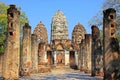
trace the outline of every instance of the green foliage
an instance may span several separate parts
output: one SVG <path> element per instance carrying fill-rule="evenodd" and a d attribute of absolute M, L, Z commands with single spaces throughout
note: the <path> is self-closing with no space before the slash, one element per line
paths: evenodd
<path fill-rule="evenodd" d="M 5 34 L 3 33 L 6 32 L 7 20 L 7 12 L 8 6 L 1 2 L 0 5 L 0 53 L 3 53 L 4 51 L 4 42 L 6 38 Z"/>
<path fill-rule="evenodd" d="M 0 53 L 3 53 L 4 51 L 4 44 L 6 37 L 5 33 L 7 29 L 7 10 L 9 7 L 9 6 L 2 2 L 0 2 Z M 22 31 L 22 26 L 26 23 L 28 23 L 28 19 L 26 15 L 23 11 L 22 12 L 20 7 L 18 7 L 18 10 L 21 12 L 20 17 L 20 21 L 21 33 Z"/>
<path fill-rule="evenodd" d="M 25 13 L 26 12 L 22 12 L 20 15 L 20 25 L 23 27 L 24 24 L 29 22 L 27 17 Z"/>
<path fill-rule="evenodd" d="M 4 45 L 3 44 L 6 38 L 7 37 L 3 34 L 0 34 L 0 53 L 3 53 L 4 49 Z"/>
<path fill-rule="evenodd" d="M 2 31 L 6 29 L 5 28 L 7 25 L 7 12 L 8 6 L 3 3 L 0 3 L 0 29 L 1 27 Z"/>

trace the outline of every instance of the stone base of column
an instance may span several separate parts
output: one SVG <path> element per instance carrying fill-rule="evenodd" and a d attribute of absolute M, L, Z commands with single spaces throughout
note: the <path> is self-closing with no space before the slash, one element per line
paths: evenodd
<path fill-rule="evenodd" d="M 30 76 L 30 73 L 28 68 L 24 68 L 24 70 L 22 67 L 20 74 L 22 76 Z"/>

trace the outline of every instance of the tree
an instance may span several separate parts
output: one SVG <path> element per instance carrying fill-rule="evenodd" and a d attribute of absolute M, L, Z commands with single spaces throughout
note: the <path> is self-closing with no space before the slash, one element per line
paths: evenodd
<path fill-rule="evenodd" d="M 96 24 L 97 26 L 101 26 L 103 23 L 103 19 L 102 21 L 103 17 L 103 10 L 105 10 L 109 8 L 114 8 L 117 12 L 117 23 L 120 24 L 120 0 L 105 0 L 105 2 L 103 4 L 101 8 L 95 16 L 93 16 L 93 18 L 88 22 L 90 26 L 91 25 Z M 119 25 L 119 27 L 120 27 L 120 26 Z"/>
<path fill-rule="evenodd" d="M 4 51 L 4 45 L 6 37 L 5 32 L 6 32 L 7 24 L 7 10 L 9 7 L 9 6 L 2 2 L 0 2 L 0 53 L 3 53 Z M 18 10 L 21 12 L 20 17 L 20 21 L 21 33 L 22 31 L 22 26 L 29 21 L 28 20 L 28 19 L 26 15 L 23 11 L 22 12 L 20 7 L 18 7 Z"/>
<path fill-rule="evenodd" d="M 102 27 L 103 23 L 103 10 L 105 10 L 109 8 L 114 8 L 115 9 L 117 14 L 117 19 L 116 17 L 117 21 L 117 37 L 120 45 L 120 0 L 105 0 L 100 10 L 99 11 L 88 23 L 91 27 L 91 25 L 95 25 L 101 27 Z"/>

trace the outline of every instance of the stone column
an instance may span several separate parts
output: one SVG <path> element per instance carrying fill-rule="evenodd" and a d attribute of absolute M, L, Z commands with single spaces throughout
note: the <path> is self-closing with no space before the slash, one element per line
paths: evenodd
<path fill-rule="evenodd" d="M 85 39 L 86 49 L 86 53 L 85 51 L 86 58 L 85 56 L 86 61 L 85 64 L 86 62 L 85 69 L 85 73 L 90 73 L 91 71 L 91 34 L 85 34 Z"/>
<path fill-rule="evenodd" d="M 65 50 L 65 65 L 68 66 L 69 66 L 69 51 Z"/>
<path fill-rule="evenodd" d="M 103 60 L 104 64 L 104 80 L 119 80 L 120 78 L 120 58 L 119 49 L 119 45 L 118 41 L 116 37 L 116 28 L 117 30 L 116 21 L 116 10 L 112 9 L 114 8 L 110 8 L 108 9 L 103 11 L 104 16 L 103 17 L 103 58 L 104 62 Z"/>
<path fill-rule="evenodd" d="M 56 56 L 57 52 L 55 51 L 54 51 L 54 66 L 58 65 L 57 64 L 56 60 L 58 59 L 56 59 L 57 57 L 56 58 L 57 54 Z"/>
<path fill-rule="evenodd" d="M 80 71 L 81 62 L 81 58 L 80 60 L 81 56 L 81 45 L 80 47 L 81 43 L 79 46 L 80 49 L 78 53 L 78 68 Z"/>
<path fill-rule="evenodd" d="M 8 26 L 7 27 L 7 35 L 6 35 L 7 37 L 5 45 L 5 51 L 3 57 L 3 76 L 5 80 L 18 80 L 19 78 L 19 62 L 20 58 L 19 60 L 20 56 L 20 13 L 17 9 L 15 5 L 10 5 L 10 7 L 7 11 Z"/>
<path fill-rule="evenodd" d="M 83 71 L 85 71 L 86 61 L 86 49 L 85 38 L 83 41 L 83 51 L 82 49 L 83 53 Z"/>
<path fill-rule="evenodd" d="M 79 50 L 75 51 L 75 63 L 77 66 L 78 68 L 78 51 Z"/>
<path fill-rule="evenodd" d="M 45 50 L 44 54 L 43 58 L 44 56 L 44 62 L 47 63 L 48 63 L 47 56 L 46 44 L 45 43 L 44 50 Z"/>
<path fill-rule="evenodd" d="M 31 62 L 31 28 L 27 22 L 23 27 L 23 34 L 22 47 L 21 60 L 21 76 L 30 76 Z"/>
<path fill-rule="evenodd" d="M 103 59 L 102 48 L 101 41 L 99 37 L 100 37 L 100 32 L 98 27 L 94 25 L 91 27 L 92 31 L 92 74 L 90 75 L 95 76 L 102 76 L 103 74 L 103 60 L 102 57 Z"/>
<path fill-rule="evenodd" d="M 80 63 L 79 69 L 80 67 L 80 71 L 83 71 L 83 56 L 82 47 L 82 43 L 81 41 L 80 48 L 80 57 L 79 55 L 80 59 L 79 57 L 80 60 L 79 65 Z"/>
<path fill-rule="evenodd" d="M 84 66 L 85 66 L 84 62 L 85 54 L 84 55 L 85 51 L 85 41 L 84 38 L 81 42 L 80 48 L 81 46 L 80 51 L 81 49 L 80 58 L 80 70 L 83 71 L 84 71 Z"/>
<path fill-rule="evenodd" d="M 95 42 L 93 39 L 93 33 L 94 33 L 92 29 L 92 48 L 91 51 L 92 49 L 91 54 L 91 61 L 92 65 L 91 68 L 92 66 L 91 70 L 92 68 L 91 72 L 91 76 L 95 76 L 95 56 L 94 52 L 95 44 L 94 46 Z"/>
<path fill-rule="evenodd" d="M 31 36 L 31 62 L 32 66 L 31 64 L 32 68 L 31 72 L 33 73 L 37 73 L 38 71 L 38 46 L 37 39 L 37 35 L 33 34 Z"/>

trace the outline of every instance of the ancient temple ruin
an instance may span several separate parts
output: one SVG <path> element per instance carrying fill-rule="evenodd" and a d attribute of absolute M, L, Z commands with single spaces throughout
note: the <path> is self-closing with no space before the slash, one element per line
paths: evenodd
<path fill-rule="evenodd" d="M 40 21 L 37 26 L 36 26 L 34 30 L 33 35 L 36 35 L 37 39 L 36 37 L 36 42 L 34 42 L 34 44 L 38 45 L 33 47 L 36 47 L 37 53 L 36 51 L 36 56 L 38 60 L 37 64 L 38 62 L 38 69 L 36 68 L 38 71 L 39 72 L 43 72 L 50 71 L 50 67 L 45 65 L 48 65 L 47 58 L 47 53 L 46 48 L 48 44 L 48 35 L 47 30 L 43 22 L 41 21 Z M 34 62 L 33 62 L 34 64 L 36 63 Z"/>
<path fill-rule="evenodd" d="M 73 45 L 77 45 L 78 47 L 78 68 L 82 70 L 83 68 L 83 64 L 82 66 L 83 62 L 82 64 L 83 59 L 82 48 L 83 46 L 80 45 L 85 38 L 86 31 L 84 27 L 84 26 L 79 23 L 76 25 L 75 26 L 72 33 L 72 43 Z"/>
<path fill-rule="evenodd" d="M 52 19 L 51 28 L 51 43 L 53 48 L 52 52 L 53 50 L 53 55 L 54 59 L 53 60 L 53 64 L 58 65 L 67 64 L 69 63 L 65 63 L 65 48 L 64 44 L 68 39 L 68 26 L 65 15 L 64 15 L 62 11 L 58 10 L 55 14 Z M 68 59 L 67 57 L 66 59 Z"/>
<path fill-rule="evenodd" d="M 79 50 L 80 52 L 79 44 L 82 39 L 84 39 L 84 35 L 86 34 L 86 30 L 84 28 L 80 23 L 77 25 L 75 27 L 73 31 L 72 38 L 72 40 L 68 39 L 68 26 L 66 18 L 62 11 L 58 10 L 55 14 L 52 19 L 51 26 L 51 40 L 49 44 L 48 43 L 48 38 L 47 31 L 44 24 L 41 22 L 38 24 L 34 31 L 34 34 L 37 35 L 38 53 L 38 59 L 39 57 L 38 63 L 39 65 L 43 64 L 52 65 L 56 67 L 62 67 L 66 66 L 70 67 L 69 66 L 73 68 L 78 67 L 78 60 Z M 79 36 L 79 40 L 78 38 Z"/>
<path fill-rule="evenodd" d="M 38 63 L 42 64 L 40 63 L 45 62 L 45 56 L 46 54 L 45 47 L 48 43 L 48 37 L 47 30 L 44 24 L 40 21 L 40 23 L 36 26 L 34 31 L 33 34 L 37 35 L 37 39 L 38 51 Z"/>
<path fill-rule="evenodd" d="M 0 55 L 0 76 L 1 76 L 6 80 L 18 80 L 20 75 L 21 76 L 30 76 L 30 74 L 42 73 L 49 72 L 53 69 L 76 69 L 81 71 L 85 73 L 91 73 L 91 76 L 103 76 L 105 80 L 119 80 L 120 78 L 120 57 L 118 41 L 116 35 L 117 28 L 116 21 L 116 12 L 114 9 L 110 8 L 106 10 L 103 11 L 104 15 L 103 20 L 103 45 L 102 45 L 100 37 L 100 31 L 98 27 L 94 25 L 91 27 L 92 31 L 92 34 L 87 34 L 87 33 L 83 25 L 79 23 L 78 24 L 74 26 L 74 28 L 72 32 L 72 39 L 68 39 L 68 25 L 66 17 L 62 11 L 58 10 L 52 18 L 51 27 L 51 36 L 50 43 L 48 43 L 48 35 L 46 27 L 41 20 L 35 28 L 33 34 L 31 34 L 31 27 L 27 22 L 23 27 L 22 48 L 21 52 L 20 49 L 20 13 L 17 9 L 15 5 L 10 5 L 10 7 L 7 11 L 8 26 L 7 27 L 7 37 L 5 45 L 5 50 L 4 54 Z"/>
<path fill-rule="evenodd" d="M 92 41 L 91 43 L 91 34 L 84 34 L 84 38 L 82 39 L 80 44 L 79 45 L 80 49 L 78 58 L 80 59 L 78 59 L 79 65 L 79 69 L 84 72 L 87 73 L 91 73 L 92 62 L 91 61 L 92 57 L 91 48 Z"/>

